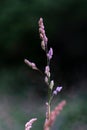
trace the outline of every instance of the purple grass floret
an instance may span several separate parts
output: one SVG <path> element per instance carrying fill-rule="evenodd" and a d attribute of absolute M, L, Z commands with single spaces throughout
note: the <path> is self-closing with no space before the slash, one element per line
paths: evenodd
<path fill-rule="evenodd" d="M 59 91 L 60 92 L 62 89 L 62 85 L 61 87 L 57 87 L 53 92 L 53 95 L 57 95 Z"/>
<path fill-rule="evenodd" d="M 55 89 L 53 92 L 53 95 L 57 95 L 57 91 Z"/>
<path fill-rule="evenodd" d="M 57 86 L 56 91 L 59 92 L 62 90 L 62 86 L 58 87 Z"/>
<path fill-rule="evenodd" d="M 37 68 L 35 63 L 28 61 L 30 60 L 24 59 L 24 62 L 30 67 L 35 70 L 38 70 L 38 68 Z"/>
<path fill-rule="evenodd" d="M 49 51 L 47 54 L 48 59 L 51 60 L 53 55 L 53 49 L 51 47 Z"/>

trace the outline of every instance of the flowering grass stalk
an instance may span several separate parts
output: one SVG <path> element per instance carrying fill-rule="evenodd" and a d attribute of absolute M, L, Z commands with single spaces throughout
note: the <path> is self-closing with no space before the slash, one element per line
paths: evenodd
<path fill-rule="evenodd" d="M 65 106 L 66 102 L 65 100 L 60 102 L 55 108 L 52 112 L 51 109 L 51 104 L 53 97 L 59 93 L 62 89 L 62 86 L 55 87 L 57 88 L 54 91 L 54 81 L 55 80 L 51 79 L 50 62 L 51 61 L 53 54 L 53 49 L 51 46 L 49 50 L 48 48 L 48 39 L 45 32 L 45 28 L 43 23 L 43 19 L 41 18 L 40 18 L 38 23 L 39 27 L 39 33 L 41 41 L 41 47 L 45 52 L 47 60 L 47 64 L 46 64 L 44 72 L 45 76 L 44 80 L 46 84 L 48 87 L 48 101 L 46 103 L 46 117 L 44 125 L 44 130 L 50 130 L 51 127 L 55 120 L 57 116 L 63 108 Z M 41 70 L 38 69 L 35 63 L 28 61 L 30 60 L 25 59 L 24 61 L 27 65 L 33 69 L 38 71 L 42 73 Z M 31 126 L 32 128 L 32 124 L 35 120 L 36 122 L 36 118 L 31 119 L 29 122 L 27 122 L 25 126 L 25 130 L 30 130 Z"/>
<path fill-rule="evenodd" d="M 30 130 L 32 128 L 32 124 L 38 119 L 36 118 L 32 118 L 32 119 L 28 121 L 25 125 L 25 130 Z"/>

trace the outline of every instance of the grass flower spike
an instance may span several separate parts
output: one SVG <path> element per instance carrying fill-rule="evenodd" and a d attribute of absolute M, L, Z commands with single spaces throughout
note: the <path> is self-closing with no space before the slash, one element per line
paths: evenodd
<path fill-rule="evenodd" d="M 28 61 L 30 60 L 25 59 L 24 62 L 30 67 L 35 70 L 38 70 L 38 68 L 37 68 L 35 63 Z"/>
<path fill-rule="evenodd" d="M 36 118 L 32 118 L 32 119 L 28 121 L 25 125 L 25 130 L 30 130 L 32 128 L 32 124 L 38 119 Z"/>
<path fill-rule="evenodd" d="M 50 116 L 50 118 L 45 120 L 44 126 L 44 130 L 50 130 L 50 128 L 53 124 L 54 123 L 56 118 L 60 113 L 63 108 L 66 104 L 66 101 L 64 100 L 62 101 L 57 105 L 53 111 L 51 111 Z"/>
<path fill-rule="evenodd" d="M 46 36 L 44 27 L 43 20 L 41 17 L 38 23 L 39 25 L 39 29 L 40 37 L 42 41 L 44 46 L 46 46 L 48 41 L 48 38 Z"/>
<path fill-rule="evenodd" d="M 51 46 L 49 50 L 48 48 L 48 39 L 45 32 L 45 28 L 44 25 L 43 20 L 44 19 L 40 18 L 38 23 L 39 27 L 39 33 L 41 41 L 41 47 L 44 51 L 46 55 L 47 62 L 45 66 L 44 72 L 44 76 L 45 82 L 47 86 L 48 92 L 48 99 L 46 103 L 46 116 L 43 130 L 50 130 L 52 125 L 54 122 L 57 116 L 58 115 L 59 115 L 66 103 L 66 101 L 65 100 L 60 102 L 54 109 L 55 110 L 51 110 L 51 106 L 53 97 L 59 93 L 62 89 L 62 87 L 61 86 L 57 87 L 56 88 L 54 91 L 54 81 L 55 80 L 51 79 L 51 77 L 50 62 L 53 56 L 53 49 Z M 24 62 L 30 67 L 35 70 L 37 70 L 42 73 L 43 73 L 42 71 L 38 69 L 35 63 L 28 61 L 30 60 L 25 59 Z M 35 120 L 36 122 L 36 118 L 31 119 L 29 122 L 27 122 L 25 126 L 25 130 L 30 130 L 31 126 L 32 128 L 32 124 Z"/>

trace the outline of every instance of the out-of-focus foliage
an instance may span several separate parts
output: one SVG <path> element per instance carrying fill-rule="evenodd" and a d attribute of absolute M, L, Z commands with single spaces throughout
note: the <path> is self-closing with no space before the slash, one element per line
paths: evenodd
<path fill-rule="evenodd" d="M 55 37 L 54 38 L 55 34 L 57 39 L 58 34 L 62 31 L 63 27 L 66 28 L 76 30 L 75 28 L 81 27 L 80 23 L 81 24 L 83 21 L 84 23 L 86 22 L 87 14 L 87 1 L 85 0 L 76 1 L 76 0 L 53 0 L 14 0 L 2 0 L 4 1 L 0 1 L 0 42 L 0 46 L 3 50 L 4 49 L 12 51 L 16 49 L 17 52 L 17 48 L 23 44 L 28 44 L 28 41 L 31 41 L 34 37 L 35 39 L 33 31 L 34 32 L 37 28 L 37 22 L 39 18 L 39 17 L 43 17 L 45 21 L 47 32 L 49 32 L 50 38 L 53 34 L 53 40 Z M 33 34 L 31 37 L 32 32 Z M 65 29 L 66 31 L 68 30 L 66 29 Z M 65 31 L 64 33 L 66 33 Z M 32 44 L 34 44 L 33 42 Z M 64 34 L 63 35 L 64 37 Z M 24 45 L 23 46 L 24 48 Z"/>
<path fill-rule="evenodd" d="M 36 91 L 26 91 L 25 95 L 21 96 L 23 97 L 18 96 L 8 95 L 1 95 L 0 98 L 0 129 L 3 130 L 24 130 L 24 125 L 27 121 L 33 117 L 37 117 L 37 121 L 33 124 L 32 130 L 39 130 L 43 129 L 43 126 L 45 118 L 45 100 L 40 98 L 35 92 Z M 62 93 L 58 96 L 55 98 L 52 104 L 52 108 L 54 108 L 61 100 L 66 99 L 67 103 L 63 110 L 61 112 L 58 116 L 53 126 L 52 125 L 52 130 L 59 130 L 57 129 L 64 130 L 87 130 L 87 105 L 86 101 L 87 97 L 87 91 L 84 92 L 84 89 L 81 89 L 79 92 L 75 91 L 76 89 L 73 91 L 68 91 L 66 94 L 64 91 L 63 95 Z M 82 87 L 84 88 L 86 84 L 81 83 Z M 61 95 L 62 94 L 62 97 Z"/>

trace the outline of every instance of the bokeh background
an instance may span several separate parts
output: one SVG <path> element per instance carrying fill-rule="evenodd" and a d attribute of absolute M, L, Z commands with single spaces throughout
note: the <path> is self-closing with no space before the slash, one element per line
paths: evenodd
<path fill-rule="evenodd" d="M 45 26 L 46 33 L 49 40 L 48 46 L 53 48 L 54 52 L 53 58 L 51 62 L 51 67 L 52 77 L 55 81 L 55 87 L 58 85 L 62 85 L 63 89 L 59 95 L 54 98 L 52 108 L 54 108 L 61 100 L 65 99 L 67 101 L 67 105 L 58 117 L 55 123 L 52 128 L 54 130 L 87 130 L 87 44 L 87 0 L 4 0 L 0 2 L 0 130 L 24 130 L 24 125 L 30 118 L 35 117 L 39 118 L 35 124 L 34 123 L 32 130 L 39 130 L 43 129 L 43 125 L 45 117 L 45 104 L 47 97 L 47 87 L 44 82 L 44 77 L 38 72 L 31 70 L 28 66 L 24 64 L 24 57 L 36 63 L 39 68 L 44 72 L 44 68 L 46 64 L 46 57 L 44 52 L 41 48 L 40 43 L 38 28 L 38 21 L 40 17 L 43 17 Z"/>

